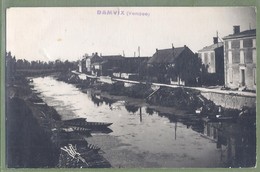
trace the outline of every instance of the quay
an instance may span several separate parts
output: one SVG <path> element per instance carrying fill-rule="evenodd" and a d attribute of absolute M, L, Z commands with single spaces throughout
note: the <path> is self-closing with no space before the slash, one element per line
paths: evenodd
<path fill-rule="evenodd" d="M 256 93 L 231 90 L 222 90 L 219 88 L 215 88 L 193 87 L 179 85 L 176 85 L 157 83 L 148 83 L 155 87 L 157 88 L 157 89 L 161 87 L 178 88 L 184 88 L 189 89 L 196 90 L 200 91 L 203 96 L 209 100 L 213 101 L 215 104 L 226 108 L 236 109 L 240 109 L 244 106 L 249 107 L 254 107 L 256 106 L 255 101 L 256 103 Z M 84 80 L 85 79 L 95 79 L 100 82 L 111 84 L 115 82 L 123 82 L 125 86 L 130 84 L 132 85 L 139 84 L 143 84 L 143 85 L 147 84 L 147 82 L 143 81 L 137 81 L 126 79 L 109 77 L 89 75 L 75 71 L 71 72 L 77 75 L 78 75 L 80 79 Z"/>

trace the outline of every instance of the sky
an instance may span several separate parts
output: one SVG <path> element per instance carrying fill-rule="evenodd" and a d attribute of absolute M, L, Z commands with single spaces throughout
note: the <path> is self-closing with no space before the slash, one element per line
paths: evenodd
<path fill-rule="evenodd" d="M 124 55 L 128 57 L 138 56 L 138 47 L 140 47 L 140 56 L 151 56 L 155 53 L 156 49 L 165 49 L 175 47 L 188 46 L 194 53 L 206 46 L 213 44 L 213 38 L 217 32 L 220 38 L 232 34 L 234 25 L 240 25 L 240 31 L 256 28 L 256 13 L 254 8 L 250 7 L 57 7 L 21 7 L 7 9 L 6 28 L 6 50 L 11 52 L 18 59 L 49 61 L 53 61 L 57 59 L 73 61 L 81 59 L 84 54 L 90 55 L 95 52 L 104 55 Z"/>

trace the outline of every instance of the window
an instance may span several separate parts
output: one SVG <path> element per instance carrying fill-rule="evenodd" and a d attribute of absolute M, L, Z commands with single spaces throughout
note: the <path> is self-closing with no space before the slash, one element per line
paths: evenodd
<path fill-rule="evenodd" d="M 204 53 L 204 61 L 205 65 L 208 65 L 208 53 Z"/>
<path fill-rule="evenodd" d="M 231 49 L 231 41 L 228 41 L 228 49 Z"/>
<path fill-rule="evenodd" d="M 201 58 L 203 65 L 205 62 L 205 58 L 204 60 L 205 56 L 204 58 L 204 53 L 201 53 Z"/>
<path fill-rule="evenodd" d="M 240 41 L 238 40 L 233 40 L 231 45 L 233 49 L 238 48 L 240 48 Z"/>
<path fill-rule="evenodd" d="M 213 52 L 211 54 L 211 73 L 215 73 L 216 72 L 215 69 L 215 56 Z"/>
<path fill-rule="evenodd" d="M 253 47 L 256 47 L 256 39 L 253 39 Z"/>
<path fill-rule="evenodd" d="M 240 48 L 243 48 L 243 40 L 240 40 Z"/>
<path fill-rule="evenodd" d="M 242 49 L 240 52 L 240 64 L 245 64 L 244 53 L 244 51 Z"/>
<path fill-rule="evenodd" d="M 256 49 L 253 49 L 253 63 L 256 64 L 256 58 L 257 54 L 256 53 Z"/>
<path fill-rule="evenodd" d="M 209 51 L 208 56 L 208 63 L 211 64 L 212 63 L 211 58 L 211 53 Z"/>
<path fill-rule="evenodd" d="M 228 70 L 228 82 L 231 83 L 233 82 L 233 70 L 234 69 L 230 68 Z"/>
<path fill-rule="evenodd" d="M 248 63 L 252 63 L 253 61 L 253 50 L 250 49 L 246 51 L 245 54 L 245 62 Z"/>
<path fill-rule="evenodd" d="M 228 64 L 232 64 L 232 51 L 229 51 L 228 54 Z"/>
<path fill-rule="evenodd" d="M 253 40 L 251 39 L 244 39 L 243 42 L 243 47 L 248 48 L 253 46 Z"/>
<path fill-rule="evenodd" d="M 240 61 L 240 50 L 238 49 L 234 50 L 232 52 L 232 64 L 238 63 L 239 65 Z"/>
<path fill-rule="evenodd" d="M 201 60 L 202 56 L 202 53 L 198 53 L 198 56 Z"/>
<path fill-rule="evenodd" d="M 257 76 L 256 69 L 257 68 L 253 68 L 253 75 L 254 81 L 254 85 L 256 85 L 257 79 L 256 74 Z"/>

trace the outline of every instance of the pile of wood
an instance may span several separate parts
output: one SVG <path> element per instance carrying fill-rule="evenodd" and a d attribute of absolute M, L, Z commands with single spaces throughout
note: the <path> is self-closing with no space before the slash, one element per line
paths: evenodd
<path fill-rule="evenodd" d="M 68 145 L 61 147 L 61 151 L 60 154 L 58 167 L 61 168 L 107 168 L 111 167 L 110 163 L 102 156 L 97 152 L 101 149 L 96 146 L 87 144 L 89 145 L 86 146 L 82 145 L 76 145 L 68 144 Z"/>

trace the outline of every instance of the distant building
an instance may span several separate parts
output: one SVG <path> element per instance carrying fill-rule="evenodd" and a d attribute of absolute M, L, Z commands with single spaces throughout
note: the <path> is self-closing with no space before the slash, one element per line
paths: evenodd
<path fill-rule="evenodd" d="M 198 51 L 198 55 L 202 62 L 202 63 L 204 66 L 206 74 L 204 74 L 202 80 L 202 84 L 210 85 L 214 85 L 218 84 L 219 85 L 223 85 L 224 83 L 224 53 L 223 44 L 222 42 L 218 42 L 218 37 L 214 37 L 213 40 L 213 44 L 209 46 L 207 46 L 202 49 Z"/>
<path fill-rule="evenodd" d="M 254 29 L 244 31 L 240 32 L 240 26 L 234 26 L 234 33 L 223 38 L 224 42 L 224 65 L 225 85 L 226 87 L 252 90 L 256 90 L 256 34 L 256 30 Z"/>
<path fill-rule="evenodd" d="M 78 67 L 78 71 L 82 73 L 85 73 L 86 71 L 86 58 L 82 58 L 84 59 L 79 60 Z"/>
<path fill-rule="evenodd" d="M 137 56 L 139 57 L 125 57 L 124 60 L 122 70 L 122 72 L 129 73 L 139 73 L 142 67 L 147 65 L 148 60 L 152 57 Z"/>
<path fill-rule="evenodd" d="M 175 84 L 180 85 L 194 85 L 196 84 L 200 69 L 198 65 L 198 59 L 194 53 L 185 45 L 184 47 L 178 47 L 176 48 L 172 46 L 172 48 L 166 49 L 162 49 L 160 50 L 156 49 L 156 51 L 148 62 L 148 75 L 152 78 L 152 82 L 158 82 Z"/>
<path fill-rule="evenodd" d="M 78 71 L 82 73 L 86 73 L 94 75 L 100 75 L 101 71 L 101 65 L 100 63 L 102 62 L 102 58 L 96 53 L 92 53 L 91 57 L 90 55 L 89 57 L 87 54 L 83 56 L 83 57 L 80 61 L 79 59 L 78 66 Z"/>
<path fill-rule="evenodd" d="M 143 57 L 137 56 L 139 57 L 123 57 L 121 64 L 121 66 L 119 70 L 113 72 L 113 76 L 116 77 L 133 80 L 141 80 L 145 79 L 145 78 L 147 74 L 146 72 L 147 62 L 148 61 L 150 57 Z"/>
<path fill-rule="evenodd" d="M 111 75 L 115 72 L 119 72 L 121 69 L 124 61 L 124 57 L 120 55 L 107 55 L 105 56 L 101 56 L 102 60 L 101 64 L 102 66 L 102 75 L 109 76 L 113 76 Z"/>
<path fill-rule="evenodd" d="M 87 57 L 86 60 L 86 69 L 87 73 L 93 74 L 97 75 L 96 74 L 100 73 L 100 63 L 102 62 L 102 58 L 97 54 L 99 53 L 92 53 L 92 55 Z"/>

